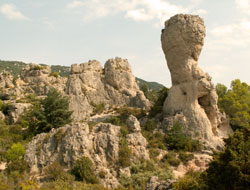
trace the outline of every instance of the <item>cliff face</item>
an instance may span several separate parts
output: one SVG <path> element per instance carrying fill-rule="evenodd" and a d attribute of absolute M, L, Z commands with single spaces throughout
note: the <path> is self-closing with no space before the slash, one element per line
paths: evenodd
<path fill-rule="evenodd" d="M 165 22 L 165 27 L 162 31 L 161 40 L 162 44 L 162 48 L 166 58 L 168 67 L 171 73 L 172 85 L 167 98 L 164 104 L 164 113 L 168 120 L 175 120 L 182 123 L 187 134 L 202 141 L 207 147 L 213 149 L 222 148 L 223 144 L 220 128 L 231 128 L 225 121 L 225 116 L 218 110 L 217 103 L 218 97 L 215 89 L 211 81 L 211 77 L 202 71 L 198 66 L 198 59 L 204 42 L 205 34 L 205 27 L 202 19 L 198 16 L 180 14 L 170 18 L 169 20 Z"/>

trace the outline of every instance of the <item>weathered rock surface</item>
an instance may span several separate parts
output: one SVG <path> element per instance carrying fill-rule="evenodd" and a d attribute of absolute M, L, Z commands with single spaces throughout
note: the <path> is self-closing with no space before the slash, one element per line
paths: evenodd
<path fill-rule="evenodd" d="M 70 98 L 70 108 L 75 111 L 73 114 L 75 119 L 79 121 L 85 116 L 89 115 L 93 109 L 93 103 L 97 105 L 103 103 L 113 105 L 127 105 L 133 107 L 137 107 L 147 109 L 150 107 L 150 103 L 145 97 L 143 93 L 139 88 L 134 76 L 133 76 L 131 68 L 127 60 L 119 58 L 109 59 L 105 64 L 103 69 L 98 61 L 94 60 L 79 65 L 75 64 L 71 66 L 71 74 L 68 79 L 66 87 L 66 94 L 68 94 Z"/>
<path fill-rule="evenodd" d="M 36 94 L 39 96 L 45 95 L 48 93 L 49 89 L 53 87 L 62 92 L 64 92 L 65 85 L 66 83 L 66 79 L 62 77 L 58 76 L 59 77 L 55 77 L 51 75 L 51 67 L 49 66 L 44 66 L 36 64 L 28 64 L 23 70 L 19 79 L 16 84 L 18 86 L 27 86 L 29 87 L 31 92 Z"/>
<path fill-rule="evenodd" d="M 30 103 L 13 103 L 9 105 L 8 108 L 8 114 L 10 123 L 13 124 L 17 122 L 19 118 L 24 112 L 24 111 L 28 109 L 31 105 Z"/>
<path fill-rule="evenodd" d="M 217 102 L 218 98 L 216 92 L 209 75 L 203 72 L 198 66 L 198 60 L 204 41 L 205 35 L 205 27 L 202 19 L 198 16 L 180 14 L 170 18 L 169 20 L 165 22 L 165 27 L 162 31 L 161 40 L 163 49 L 167 62 L 168 67 L 171 73 L 172 85 L 167 98 L 164 104 L 164 112 L 165 116 L 170 116 L 170 119 L 174 120 L 177 114 L 178 115 L 183 117 L 179 117 L 184 123 L 183 127 L 187 134 L 202 141 L 209 148 L 215 149 L 223 147 L 223 143 L 222 138 L 218 135 L 221 125 L 225 124 L 222 120 L 221 114 L 217 106 Z"/>
<path fill-rule="evenodd" d="M 70 170 L 77 159 L 83 156 L 87 156 L 92 160 L 96 167 L 96 174 L 103 170 L 106 174 L 104 179 L 100 180 L 102 184 L 107 187 L 116 187 L 120 184 L 117 179 L 117 173 L 114 168 L 109 168 L 109 163 L 116 163 L 119 156 L 119 140 L 120 126 L 104 123 L 99 123 L 90 131 L 88 124 L 84 123 L 78 123 L 71 126 L 70 125 L 56 129 L 51 130 L 48 134 L 44 133 L 35 136 L 27 146 L 25 159 L 30 167 L 32 172 L 34 172 L 41 176 L 45 167 L 56 161 L 63 165 L 66 169 Z M 130 146 L 135 159 L 149 157 L 148 152 L 141 150 L 146 150 L 146 139 L 142 140 L 139 133 L 131 133 L 133 142 Z"/>

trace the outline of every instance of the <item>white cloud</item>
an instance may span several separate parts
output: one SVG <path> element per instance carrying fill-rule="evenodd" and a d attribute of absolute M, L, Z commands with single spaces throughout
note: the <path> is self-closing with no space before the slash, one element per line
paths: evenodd
<path fill-rule="evenodd" d="M 196 11 L 192 12 L 192 14 L 201 15 L 206 15 L 207 14 L 207 10 L 203 9 L 199 9 Z"/>
<path fill-rule="evenodd" d="M 0 7 L 0 12 L 7 18 L 11 20 L 29 20 L 29 18 L 25 16 L 19 11 L 17 9 L 15 5 L 11 4 L 5 4 Z"/>
<path fill-rule="evenodd" d="M 239 10 L 244 13 L 250 15 L 250 0 L 235 0 L 236 5 Z"/>
<path fill-rule="evenodd" d="M 165 0 L 126 0 L 128 1 L 120 0 L 115 1 L 111 0 L 90 0 L 86 1 L 76 0 L 66 5 L 67 10 L 73 10 L 78 11 L 78 13 L 83 15 L 83 20 L 87 21 L 107 16 L 114 15 L 118 13 L 123 13 L 126 18 L 132 19 L 136 21 L 151 21 L 155 25 L 163 25 L 164 21 L 170 17 L 178 13 L 189 13 L 191 8 L 185 8 L 182 6 L 176 5 Z M 191 2 L 195 1 L 197 5 L 201 0 L 190 0 Z M 199 10 L 199 12 L 205 13 L 205 10 Z"/>
<path fill-rule="evenodd" d="M 224 25 L 215 27 L 209 31 L 209 37 L 207 45 L 209 49 L 217 51 L 218 49 L 223 50 L 221 49 L 227 50 L 235 46 L 241 47 L 241 48 L 245 47 L 249 47 L 250 41 L 250 20 L 249 20 L 244 19 L 239 21 L 232 24 Z"/>

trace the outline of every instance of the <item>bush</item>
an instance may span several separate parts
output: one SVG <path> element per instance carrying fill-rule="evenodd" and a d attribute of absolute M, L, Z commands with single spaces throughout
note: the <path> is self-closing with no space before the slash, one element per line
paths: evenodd
<path fill-rule="evenodd" d="M 202 180 L 201 176 L 200 178 L 201 173 L 200 172 L 190 171 L 188 172 L 187 172 L 185 176 L 181 178 L 175 183 L 173 185 L 173 190 L 205 190 L 206 186 Z"/>
<path fill-rule="evenodd" d="M 74 181 L 74 176 L 71 175 L 64 171 L 64 168 L 57 162 L 55 162 L 45 168 L 44 171 L 46 177 L 48 181 L 55 181 L 59 180 L 66 181 Z"/>
<path fill-rule="evenodd" d="M 73 168 L 72 173 L 76 178 L 76 180 L 83 181 L 87 183 L 95 184 L 98 183 L 98 179 L 96 177 L 94 173 L 94 167 L 92 161 L 87 157 L 83 157 L 79 159 L 78 159 L 74 165 Z"/>
<path fill-rule="evenodd" d="M 189 137 L 183 132 L 182 127 L 179 123 L 175 122 L 171 129 L 167 131 L 166 136 L 166 141 L 167 145 L 170 150 L 178 150 L 191 151 L 191 152 L 195 151 L 199 151 L 201 150 L 201 146 L 198 140 L 194 140 L 190 137 Z"/>
<path fill-rule="evenodd" d="M 177 158 L 176 153 L 172 152 L 168 152 L 170 153 L 165 154 L 162 160 L 163 162 L 168 163 L 171 165 L 176 167 L 179 166 L 180 162 L 181 162 L 180 159 Z"/>
<path fill-rule="evenodd" d="M 52 76 L 54 77 L 57 78 L 60 76 L 58 72 L 53 72 L 49 75 Z"/>
<path fill-rule="evenodd" d="M 103 112 L 105 108 L 105 104 L 103 103 L 97 104 L 91 103 L 92 107 L 93 105 L 94 107 L 93 113 L 95 114 L 99 114 Z"/>
<path fill-rule="evenodd" d="M 25 161 L 24 162 L 25 148 L 22 144 L 18 143 L 17 144 L 13 144 L 9 150 L 7 151 L 6 155 L 7 165 L 7 169 L 8 173 L 12 172 L 13 171 L 17 171 L 21 173 L 25 171 L 27 169 L 27 165 Z"/>
<path fill-rule="evenodd" d="M 180 152 L 179 155 L 179 159 L 185 164 L 189 163 L 187 162 L 193 159 L 194 157 L 195 156 L 191 153 Z"/>
<path fill-rule="evenodd" d="M 242 129 L 241 131 L 237 130 L 230 138 L 225 140 L 226 144 L 224 152 L 216 153 L 213 157 L 213 161 L 209 163 L 209 167 L 205 174 L 204 180 L 205 180 L 209 190 L 217 189 L 224 190 L 244 190 L 249 189 L 250 185 L 250 153 L 249 149 L 250 145 L 250 129 Z"/>
<path fill-rule="evenodd" d="M 126 139 L 127 138 L 121 137 L 120 139 L 119 146 L 119 150 L 118 154 L 119 154 L 118 162 L 119 166 L 123 167 L 127 167 L 131 165 L 131 161 L 132 153 L 131 149 L 128 147 L 128 143 Z"/>
<path fill-rule="evenodd" d="M 140 190 L 145 188 L 146 183 L 150 177 L 155 176 L 159 177 L 160 180 L 164 180 L 171 179 L 173 176 L 172 171 L 167 167 L 161 167 L 155 164 L 156 163 L 148 160 L 141 160 L 131 165 L 131 177 L 130 177 L 123 175 L 120 178 L 120 182 L 125 188 L 130 189 L 136 190 Z"/>
<path fill-rule="evenodd" d="M 150 112 L 150 116 L 154 117 L 155 116 L 159 113 L 162 113 L 162 110 L 164 102 L 168 95 L 169 89 L 164 87 L 164 88 L 161 89 L 158 93 L 158 98 L 155 102 L 153 107 L 152 108 Z"/>
<path fill-rule="evenodd" d="M 156 123 L 153 119 L 149 119 L 142 125 L 142 129 L 147 131 L 151 131 L 150 132 L 154 131 L 155 128 L 156 130 Z"/>

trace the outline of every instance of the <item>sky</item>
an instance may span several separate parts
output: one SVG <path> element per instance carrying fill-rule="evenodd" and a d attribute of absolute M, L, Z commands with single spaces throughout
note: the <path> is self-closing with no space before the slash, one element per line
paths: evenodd
<path fill-rule="evenodd" d="M 108 59 L 116 57 L 127 58 L 132 67 L 134 75 L 145 80 L 158 82 L 168 87 L 171 87 L 171 78 L 161 46 L 160 38 L 161 30 L 164 26 L 164 22 L 172 16 L 181 13 L 198 15 L 203 18 L 206 26 L 206 40 L 199 61 L 199 66 L 211 76 L 214 84 L 220 83 L 230 86 L 231 81 L 238 78 L 242 81 L 250 83 L 250 0 L 128 0 L 0 0 L 0 60 L 22 61 L 28 63 L 41 63 L 51 65 L 62 65 L 69 66 L 74 63 L 82 63 L 91 60 L 99 60 L 103 66 Z"/>

